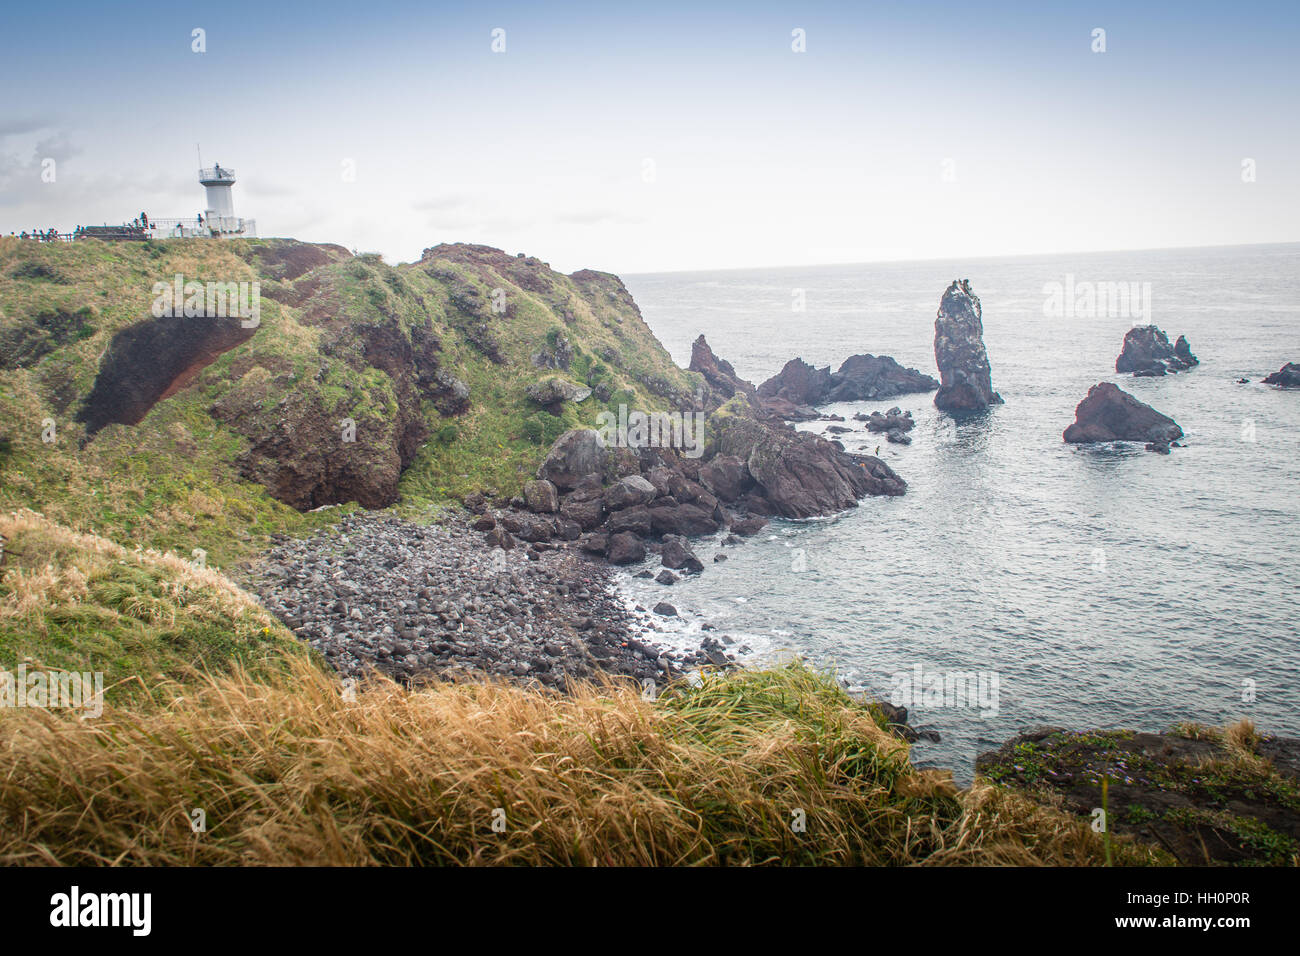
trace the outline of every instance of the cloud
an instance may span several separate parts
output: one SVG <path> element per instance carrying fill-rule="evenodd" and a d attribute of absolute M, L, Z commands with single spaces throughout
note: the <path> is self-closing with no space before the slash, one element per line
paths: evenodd
<path fill-rule="evenodd" d="M 12 137 L 33 133 L 56 126 L 54 122 L 33 117 L 14 118 L 0 119 L 0 141 Z"/>

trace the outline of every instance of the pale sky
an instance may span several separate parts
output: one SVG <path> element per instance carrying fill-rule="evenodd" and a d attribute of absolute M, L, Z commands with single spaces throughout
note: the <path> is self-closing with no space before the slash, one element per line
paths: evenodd
<path fill-rule="evenodd" d="M 635 272 L 1300 240 L 1300 130 L 1295 120 L 1300 90 L 1300 4 L 1105 3 L 985 4 L 981 14 L 955 3 L 618 4 L 230 3 L 64 4 L 58 16 L 35 4 L 0 12 L 0 53 L 10 79 L 0 114 L 0 232 L 129 220 L 142 210 L 154 217 L 192 216 L 204 208 L 195 155 L 236 169 L 235 213 L 256 219 L 261 235 L 333 242 L 407 262 L 438 242 L 478 242 L 537 256 L 558 268 Z M 205 29 L 206 52 L 193 52 L 193 29 Z M 493 29 L 505 30 L 505 52 L 492 52 Z M 42 182 L 42 160 L 53 158 L 55 182 Z M 806 53 L 792 50 L 795 29 L 804 30 Z M 1093 52 L 1096 28 L 1105 29 L 1105 52 Z M 1254 182 L 1242 181 L 1244 161 L 1253 161 Z"/>

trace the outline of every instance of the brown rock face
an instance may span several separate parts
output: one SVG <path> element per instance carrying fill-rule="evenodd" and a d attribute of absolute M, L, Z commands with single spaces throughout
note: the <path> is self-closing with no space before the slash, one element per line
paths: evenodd
<path fill-rule="evenodd" d="M 1066 443 L 1087 443 L 1121 441 L 1132 441 L 1166 445 L 1182 437 L 1183 432 L 1176 422 L 1107 381 L 1091 387 L 1087 396 L 1076 408 L 1076 421 L 1065 430 L 1062 437 Z"/>
<path fill-rule="evenodd" d="M 934 400 L 936 407 L 950 411 L 971 411 L 1002 403 L 1002 397 L 992 390 L 990 365 L 982 338 L 982 312 L 980 300 L 971 292 L 968 280 L 955 281 L 945 292 L 936 317 L 934 346 L 936 362 L 941 375 L 940 386 Z"/>

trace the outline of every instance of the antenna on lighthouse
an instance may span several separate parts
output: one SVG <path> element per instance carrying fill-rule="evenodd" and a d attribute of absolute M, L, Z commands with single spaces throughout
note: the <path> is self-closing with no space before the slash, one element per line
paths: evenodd
<path fill-rule="evenodd" d="M 196 151 L 198 155 L 198 164 L 200 169 L 202 169 L 201 149 L 199 144 L 196 142 Z"/>

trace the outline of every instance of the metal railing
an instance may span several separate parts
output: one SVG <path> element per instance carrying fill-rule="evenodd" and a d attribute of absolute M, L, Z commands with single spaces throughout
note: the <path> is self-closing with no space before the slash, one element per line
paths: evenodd
<path fill-rule="evenodd" d="M 200 168 L 199 173 L 200 183 L 215 182 L 235 182 L 235 171 L 227 168 L 223 168 L 218 165 L 211 168 Z"/>

